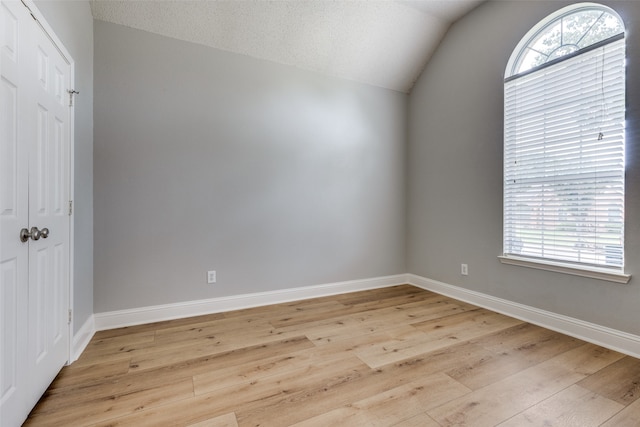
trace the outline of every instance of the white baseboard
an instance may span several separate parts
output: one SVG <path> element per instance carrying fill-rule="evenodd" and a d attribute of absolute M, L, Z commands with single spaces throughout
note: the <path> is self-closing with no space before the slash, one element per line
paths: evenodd
<path fill-rule="evenodd" d="M 422 277 L 412 274 L 407 274 L 407 283 L 431 291 L 519 319 L 534 324 L 635 357 L 640 359 L 640 336 L 627 333 L 577 319 L 513 302 Z"/>
<path fill-rule="evenodd" d="M 407 283 L 407 274 L 400 274 L 391 276 L 341 282 L 312 286 L 240 295 L 154 306 L 100 313 L 95 314 L 95 330 L 103 330 L 148 323 L 202 315 L 294 301 L 358 291 L 387 287 Z"/>
<path fill-rule="evenodd" d="M 71 363 L 78 359 L 81 354 L 87 346 L 94 335 L 96 331 L 95 324 L 94 315 L 91 315 L 73 337 L 72 341 L 71 360 L 68 362 Z"/>
<path fill-rule="evenodd" d="M 73 338 L 73 352 L 74 360 L 78 357 L 96 331 L 188 317 L 301 300 L 364 290 L 374 289 L 404 284 L 409 284 L 494 311 L 635 357 L 640 359 L 640 336 L 631 334 L 577 319 L 447 284 L 412 274 L 397 275 L 265 292 L 240 295 L 115 311 L 94 314 L 83 326 Z"/>

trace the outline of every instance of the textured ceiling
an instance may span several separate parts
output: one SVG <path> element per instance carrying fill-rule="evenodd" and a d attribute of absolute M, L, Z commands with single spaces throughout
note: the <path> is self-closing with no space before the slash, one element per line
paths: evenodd
<path fill-rule="evenodd" d="M 301 0 L 267 1 L 263 0 L 189 1 L 148 0 L 144 1 L 93 0 L 91 5 L 94 18 L 224 50 L 293 66 L 334 76 L 408 93 L 451 23 L 479 4 L 483 0 L 389 0 L 385 1 L 365 0 Z"/>

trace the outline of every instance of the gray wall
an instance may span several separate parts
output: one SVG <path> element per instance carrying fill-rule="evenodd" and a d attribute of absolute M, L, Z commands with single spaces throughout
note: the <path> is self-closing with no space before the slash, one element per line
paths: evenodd
<path fill-rule="evenodd" d="M 640 335 L 640 280 L 636 277 L 624 285 L 514 266 L 502 265 L 497 258 L 502 250 L 503 75 L 510 53 L 529 29 L 546 16 L 569 3 L 565 1 L 493 1 L 482 5 L 452 26 L 412 92 L 409 99 L 408 156 L 407 268 L 410 272 L 457 286 Z M 628 29 L 627 38 L 627 133 L 626 272 L 640 276 L 640 151 L 636 148 L 639 123 L 640 81 L 635 76 L 640 75 L 640 2 L 605 2 L 621 15 Z M 469 276 L 460 276 L 460 263 L 469 263 Z"/>
<path fill-rule="evenodd" d="M 93 313 L 93 20 L 88 1 L 35 1 L 36 5 L 75 61 L 75 89 L 81 93 L 76 97 L 74 123 L 75 148 L 74 211 L 74 296 L 74 328 L 76 332 Z"/>
<path fill-rule="evenodd" d="M 95 47 L 95 312 L 114 310 L 404 273 L 405 226 L 404 169 L 407 95 L 326 77 L 288 67 L 208 48 L 96 20 L 94 28 Z M 206 284 L 206 270 L 217 270 L 218 284 Z"/>

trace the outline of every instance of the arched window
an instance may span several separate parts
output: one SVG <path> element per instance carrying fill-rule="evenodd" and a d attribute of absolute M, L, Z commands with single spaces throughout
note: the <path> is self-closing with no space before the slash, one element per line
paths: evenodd
<path fill-rule="evenodd" d="M 625 42 L 625 29 L 621 18 L 611 8 L 591 3 L 582 3 L 564 8 L 546 18 L 526 34 L 512 54 L 505 71 L 504 150 L 504 251 L 501 262 L 548 269 L 616 281 L 629 281 L 624 269 Z"/>

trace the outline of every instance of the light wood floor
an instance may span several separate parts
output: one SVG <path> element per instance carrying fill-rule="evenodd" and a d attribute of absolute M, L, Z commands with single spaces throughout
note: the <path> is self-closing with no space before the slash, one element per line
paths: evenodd
<path fill-rule="evenodd" d="M 640 426 L 640 360 L 474 306 L 407 285 L 383 289 L 100 332 L 93 339 L 78 361 L 63 369 L 25 423 L 31 426 L 323 426 L 601 426 Z"/>

